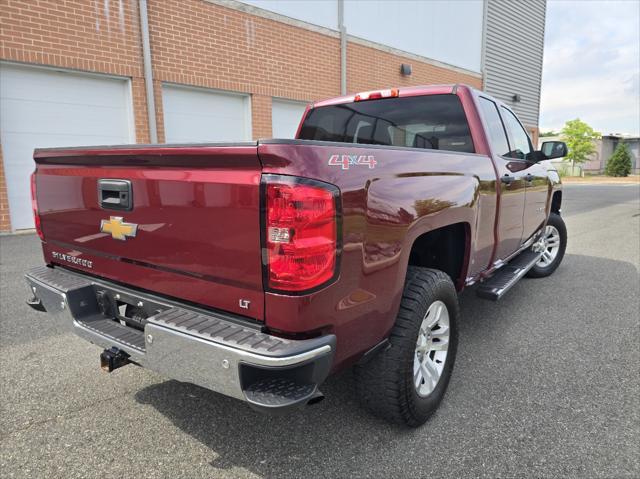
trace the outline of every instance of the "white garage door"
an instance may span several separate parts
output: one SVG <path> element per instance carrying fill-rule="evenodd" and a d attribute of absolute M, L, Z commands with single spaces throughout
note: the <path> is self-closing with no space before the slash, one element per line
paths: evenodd
<path fill-rule="evenodd" d="M 33 227 L 30 197 L 30 175 L 34 168 L 32 157 L 34 148 L 41 147 L 72 146 L 118 144 L 134 142 L 129 80 L 22 66 L 3 63 L 0 67 L 0 131 L 8 193 L 11 222 L 13 230 Z"/>
<path fill-rule="evenodd" d="M 165 135 L 165 142 L 170 143 L 245 141 L 251 139 L 251 116 L 249 99 L 248 95 L 239 94 L 208 89 L 194 88 L 164 84 L 163 89 L 163 104 Z"/>
<path fill-rule="evenodd" d="M 274 138 L 286 138 L 284 139 L 294 138 L 301 119 L 308 103 L 278 99 L 274 98 L 272 101 L 272 130 Z"/>

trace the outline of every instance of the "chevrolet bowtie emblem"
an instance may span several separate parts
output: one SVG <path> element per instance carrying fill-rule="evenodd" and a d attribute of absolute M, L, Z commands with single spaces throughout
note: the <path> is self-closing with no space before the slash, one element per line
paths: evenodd
<path fill-rule="evenodd" d="M 109 220 L 101 220 L 100 232 L 111 234 L 112 238 L 115 239 L 125 241 L 127 237 L 135 237 L 137 232 L 137 224 L 123 222 L 123 218 L 119 217 L 111 216 Z"/>

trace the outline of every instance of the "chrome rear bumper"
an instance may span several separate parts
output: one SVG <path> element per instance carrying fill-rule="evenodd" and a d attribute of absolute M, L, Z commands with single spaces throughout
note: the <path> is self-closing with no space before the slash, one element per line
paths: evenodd
<path fill-rule="evenodd" d="M 33 297 L 32 306 L 39 302 L 48 313 L 64 317 L 76 335 L 105 349 L 115 348 L 127 354 L 132 362 L 171 378 L 196 384 L 220 393 L 246 401 L 258 409 L 280 410 L 308 402 L 319 395 L 317 389 L 329 373 L 335 349 L 335 336 L 328 335 L 306 340 L 291 340 L 272 336 L 262 332 L 259 326 L 223 314 L 199 309 L 133 290 L 105 281 L 60 268 L 38 267 L 29 271 L 25 276 Z M 149 313 L 144 322 L 144 331 L 123 324 L 118 320 L 117 305 L 138 305 Z"/>

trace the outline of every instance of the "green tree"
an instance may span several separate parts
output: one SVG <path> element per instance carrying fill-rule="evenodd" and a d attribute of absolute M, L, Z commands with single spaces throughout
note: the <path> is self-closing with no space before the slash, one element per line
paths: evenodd
<path fill-rule="evenodd" d="M 547 137 L 552 137 L 557 136 L 557 132 L 553 131 L 554 130 L 550 130 L 548 131 L 540 132 L 539 135 L 540 138 Z"/>
<path fill-rule="evenodd" d="M 625 177 L 630 174 L 632 166 L 631 156 L 625 143 L 619 142 L 614 153 L 607 162 L 605 170 L 605 174 L 608 176 L 614 176 L 616 177 L 621 176 Z"/>
<path fill-rule="evenodd" d="M 572 174 L 575 164 L 579 165 L 587 161 L 589 157 L 595 150 L 595 146 L 594 141 L 601 137 L 600 133 L 595 131 L 587 124 L 579 119 L 575 119 L 566 122 L 561 131 L 561 138 L 567 145 L 568 149 L 568 153 L 563 161 L 570 161 L 572 165 Z"/>

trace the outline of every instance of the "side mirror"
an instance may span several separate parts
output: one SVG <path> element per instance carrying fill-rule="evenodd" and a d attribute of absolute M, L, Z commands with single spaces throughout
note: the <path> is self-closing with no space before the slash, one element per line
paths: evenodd
<path fill-rule="evenodd" d="M 542 143 L 541 150 L 546 160 L 565 157 L 568 153 L 567 145 L 563 142 L 557 141 L 548 141 Z"/>

